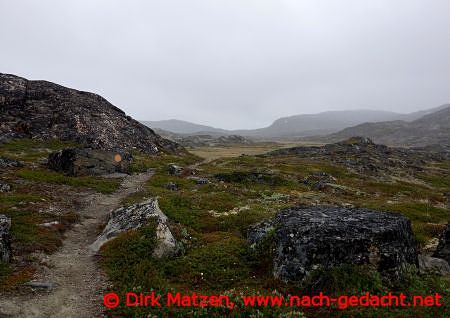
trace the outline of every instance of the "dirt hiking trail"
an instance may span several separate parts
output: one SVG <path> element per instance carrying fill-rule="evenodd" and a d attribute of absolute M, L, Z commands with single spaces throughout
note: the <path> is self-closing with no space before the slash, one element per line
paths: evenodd
<path fill-rule="evenodd" d="M 104 291 L 108 286 L 108 280 L 97 265 L 94 252 L 89 249 L 89 245 L 95 241 L 100 226 L 106 222 L 109 212 L 119 207 L 121 200 L 132 193 L 140 191 L 146 181 L 153 175 L 152 171 L 125 177 L 119 189 L 115 193 L 107 195 L 98 193 L 88 195 L 82 199 L 81 209 L 79 213 L 81 221 L 66 233 L 63 245 L 57 252 L 48 256 L 47 265 L 37 272 L 33 280 L 49 288 L 36 288 L 34 294 L 19 296 L 0 296 L 0 318 L 25 317 L 85 318 L 102 317 L 102 296 Z"/>

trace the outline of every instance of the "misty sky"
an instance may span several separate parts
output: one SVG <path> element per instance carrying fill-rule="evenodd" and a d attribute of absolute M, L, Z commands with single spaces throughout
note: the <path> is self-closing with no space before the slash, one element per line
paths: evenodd
<path fill-rule="evenodd" d="M 32 79 L 46 79 L 66 86 L 98 93 L 137 119 L 150 120 L 177 118 L 224 128 L 254 128 L 269 125 L 276 117 L 329 110 L 370 108 L 405 112 L 434 107 L 450 101 L 450 1 L 446 0 L 251 0 L 141 0 L 52 0 L 0 0 L 0 72 L 11 73 Z"/>

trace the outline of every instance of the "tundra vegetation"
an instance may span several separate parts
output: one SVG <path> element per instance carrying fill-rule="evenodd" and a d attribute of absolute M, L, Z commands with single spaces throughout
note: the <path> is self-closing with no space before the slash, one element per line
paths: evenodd
<path fill-rule="evenodd" d="M 297 205 L 332 205 L 362 207 L 401 213 L 411 220 L 419 249 L 425 251 L 441 232 L 450 217 L 446 193 L 450 192 L 450 162 L 425 162 L 418 172 L 400 177 L 387 178 L 358 173 L 330 160 L 315 160 L 294 155 L 269 156 L 249 155 L 216 158 L 208 161 L 191 154 L 176 156 L 167 154 L 151 155 L 135 152 L 131 171 L 136 172 L 152 169 L 156 172 L 146 184 L 143 190 L 124 199 L 122 205 L 129 205 L 153 197 L 158 197 L 160 207 L 170 220 L 170 228 L 182 248 L 179 256 L 160 260 L 151 257 L 155 244 L 155 224 L 151 223 L 138 230 L 124 233 L 101 248 L 100 264 L 113 284 L 111 290 L 123 295 L 128 291 L 163 294 L 173 292 L 229 295 L 237 306 L 234 310 L 218 307 L 190 308 L 126 308 L 122 306 L 109 312 L 112 316 L 143 317 L 225 317 L 450 317 L 448 306 L 437 308 L 354 308 L 339 310 L 334 308 L 244 307 L 240 295 L 311 295 L 320 291 L 333 295 L 357 295 L 369 292 L 380 295 L 390 292 L 417 295 L 442 294 L 444 304 L 450 304 L 450 282 L 449 277 L 420 273 L 414 268 L 405 268 L 398 280 L 388 280 L 369 267 L 345 265 L 331 269 L 320 269 L 300 285 L 290 285 L 275 279 L 272 274 L 272 244 L 270 237 L 256 248 L 251 248 L 245 239 L 249 226 L 273 216 L 280 209 Z M 1 180 L 12 185 L 12 191 L 0 194 L 0 214 L 11 216 L 15 262 L 0 267 L 0 288 L 5 292 L 12 291 L 32 276 L 34 270 L 33 255 L 36 251 L 52 254 L 61 244 L 64 232 L 77 221 L 76 207 L 73 202 L 78 196 L 95 191 L 106 193 L 114 192 L 121 180 L 98 177 L 69 177 L 46 169 L 45 160 L 50 152 L 74 145 L 56 141 L 39 141 L 23 139 L 0 145 L 0 156 L 22 161 L 23 167 L 8 168 L 2 171 Z M 305 181 L 312 175 L 328 175 L 334 178 L 333 185 L 324 187 Z M 184 167 L 182 172 L 174 175 L 169 173 L 169 163 Z M 58 221 L 58 226 L 46 227 L 41 224 Z M 208 183 L 199 183 L 194 177 L 208 178 Z"/>

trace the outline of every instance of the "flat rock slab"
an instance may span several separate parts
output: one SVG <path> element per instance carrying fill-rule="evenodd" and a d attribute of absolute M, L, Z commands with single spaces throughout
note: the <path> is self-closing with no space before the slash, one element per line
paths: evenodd
<path fill-rule="evenodd" d="M 395 272 L 404 264 L 411 264 L 418 265 L 418 258 L 416 250 L 416 244 L 412 233 L 410 221 L 402 215 L 365 209 L 319 206 L 314 207 L 297 207 L 281 210 L 272 220 L 260 223 L 249 229 L 248 238 L 250 244 L 256 245 L 271 233 L 271 239 L 275 247 L 273 263 L 275 277 L 287 282 L 300 282 L 314 270 L 320 268 L 327 268 L 343 264 L 370 265 L 382 272 Z"/>
<path fill-rule="evenodd" d="M 24 284 L 24 286 L 30 287 L 36 289 L 40 289 L 51 290 L 55 288 L 56 286 L 56 284 L 52 282 L 45 282 L 35 281 L 31 281 Z"/>

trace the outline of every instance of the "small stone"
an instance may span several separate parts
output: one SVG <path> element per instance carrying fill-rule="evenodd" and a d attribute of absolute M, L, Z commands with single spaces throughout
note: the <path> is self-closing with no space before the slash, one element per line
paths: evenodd
<path fill-rule="evenodd" d="M 175 164 L 169 164 L 168 169 L 170 175 L 179 176 L 183 173 L 184 169 L 184 168 Z"/>
<path fill-rule="evenodd" d="M 9 263 L 11 259 L 12 254 L 11 241 L 11 236 L 10 232 L 11 224 L 11 219 L 5 215 L 1 214 L 0 215 L 0 262 Z"/>
<path fill-rule="evenodd" d="M 0 192 L 7 192 L 11 191 L 11 186 L 8 184 L 0 182 Z"/>
<path fill-rule="evenodd" d="M 419 262 L 419 270 L 423 273 L 433 273 L 441 275 L 450 275 L 450 266 L 448 262 L 442 259 L 438 258 L 421 255 L 420 254 L 418 258 Z"/>
<path fill-rule="evenodd" d="M 173 191 L 178 191 L 178 189 L 179 189 L 177 184 L 173 182 L 168 182 L 170 183 L 167 183 L 165 187 L 166 187 L 166 189 Z"/>
<path fill-rule="evenodd" d="M 52 282 L 45 282 L 35 281 L 31 281 L 24 284 L 26 286 L 37 289 L 42 289 L 51 290 L 55 288 L 56 286 L 56 284 Z"/>

